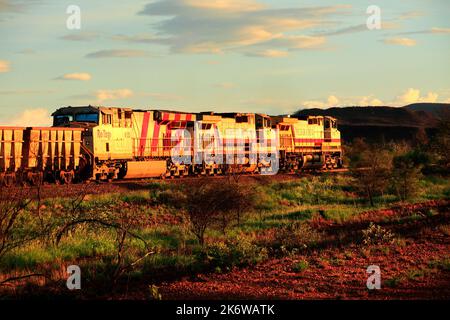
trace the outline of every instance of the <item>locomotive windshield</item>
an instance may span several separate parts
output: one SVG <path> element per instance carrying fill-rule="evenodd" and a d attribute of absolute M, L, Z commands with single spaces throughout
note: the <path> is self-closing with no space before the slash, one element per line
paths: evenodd
<path fill-rule="evenodd" d="M 77 113 L 75 114 L 65 114 L 55 115 L 54 118 L 54 126 L 63 126 L 68 125 L 72 122 L 94 123 L 98 124 L 99 120 L 99 116 L 98 113 Z"/>
<path fill-rule="evenodd" d="M 86 114 L 76 114 L 75 117 L 75 121 L 80 122 L 88 122 L 97 123 L 98 125 L 99 117 L 98 113 L 88 113 Z"/>
<path fill-rule="evenodd" d="M 74 120 L 72 115 L 57 115 L 59 116 L 54 116 L 54 126 L 62 126 L 67 125 Z"/>

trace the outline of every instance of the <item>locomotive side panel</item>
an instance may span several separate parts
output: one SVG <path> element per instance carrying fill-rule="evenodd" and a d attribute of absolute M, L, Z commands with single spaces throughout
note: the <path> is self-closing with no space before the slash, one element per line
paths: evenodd
<path fill-rule="evenodd" d="M 97 161 L 120 160 L 132 159 L 133 157 L 132 145 L 130 143 L 132 136 L 131 112 L 129 117 L 125 117 L 126 109 L 108 108 L 100 108 L 100 117 L 98 126 L 92 128 L 92 150 Z"/>

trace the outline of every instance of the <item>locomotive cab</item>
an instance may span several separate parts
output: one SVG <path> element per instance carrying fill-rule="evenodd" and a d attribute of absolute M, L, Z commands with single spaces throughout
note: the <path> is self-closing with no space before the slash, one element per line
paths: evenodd
<path fill-rule="evenodd" d="M 53 118 L 53 127 L 75 127 L 84 125 L 85 126 L 94 126 L 99 124 L 99 115 L 100 113 L 98 108 L 90 106 L 85 107 L 69 107 L 61 108 L 52 114 Z"/>

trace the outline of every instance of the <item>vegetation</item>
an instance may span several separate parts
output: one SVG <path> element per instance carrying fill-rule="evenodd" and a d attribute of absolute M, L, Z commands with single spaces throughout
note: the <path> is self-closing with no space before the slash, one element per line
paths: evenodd
<path fill-rule="evenodd" d="M 159 282 L 181 276 L 195 275 L 199 272 L 226 272 L 234 268 L 257 264 L 271 257 L 287 256 L 291 257 L 323 248 L 332 243 L 342 244 L 349 240 L 338 231 L 329 234 L 316 226 L 341 225 L 347 222 L 357 222 L 363 212 L 393 207 L 399 204 L 416 203 L 450 197 L 450 184 L 446 174 L 426 174 L 426 169 L 437 164 L 445 167 L 442 156 L 427 152 L 423 146 L 414 148 L 405 144 L 388 144 L 375 148 L 358 139 L 347 152 L 350 163 L 350 174 L 330 174 L 312 175 L 286 180 L 256 177 L 254 182 L 243 183 L 238 179 L 199 179 L 179 184 L 153 180 L 140 190 L 131 192 L 94 195 L 89 193 L 90 184 L 78 194 L 67 198 L 39 198 L 40 191 L 31 193 L 29 188 L 2 188 L 0 194 L 0 291 L 11 285 L 53 283 L 56 288 L 63 288 L 66 276 L 65 269 L 70 264 L 80 265 L 83 270 L 84 295 L 93 297 L 115 291 L 120 292 L 129 281 L 146 282 L 149 299 L 160 299 Z M 396 233 L 386 228 L 381 220 L 359 230 L 358 241 L 367 247 L 400 243 Z M 394 220 L 399 224 L 422 217 L 432 217 L 438 213 L 431 211 L 405 211 Z M 309 269 L 311 261 L 297 259 L 292 268 L 295 273 Z M 435 263 L 436 268 L 448 271 L 448 259 Z M 448 225 L 442 225 L 439 230 L 448 235 Z M 332 261 L 345 261 L 351 252 Z M 390 285 L 397 286 L 400 280 L 393 278 Z"/>

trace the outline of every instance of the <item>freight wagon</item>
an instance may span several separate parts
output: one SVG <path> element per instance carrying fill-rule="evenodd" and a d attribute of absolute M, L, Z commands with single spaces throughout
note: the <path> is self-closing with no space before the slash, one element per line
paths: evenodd
<path fill-rule="evenodd" d="M 77 175 L 81 177 L 80 164 L 83 160 L 82 151 L 82 133 L 85 129 L 79 128 L 31 127 L 26 128 L 12 127 L 0 127 L 0 182 L 6 185 L 10 185 L 16 182 L 31 182 L 36 183 L 43 180 L 58 182 L 72 182 Z"/>

